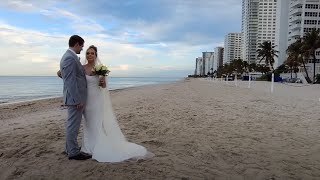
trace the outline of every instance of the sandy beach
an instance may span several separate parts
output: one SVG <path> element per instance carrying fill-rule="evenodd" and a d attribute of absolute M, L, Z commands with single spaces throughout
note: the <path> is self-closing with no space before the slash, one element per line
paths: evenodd
<path fill-rule="evenodd" d="M 155 154 L 154 158 L 143 161 L 112 164 L 108 163 L 99 163 L 93 160 L 81 161 L 68 160 L 66 156 L 62 153 L 64 149 L 64 122 L 67 114 L 66 110 L 60 107 L 62 103 L 61 98 L 43 100 L 0 106 L 0 179 L 151 179 L 303 179 L 320 179 L 320 115 L 319 111 L 320 85 L 314 85 L 309 86 L 282 84 L 275 84 L 274 93 L 270 93 L 270 82 L 252 82 L 250 90 L 246 82 L 239 82 L 238 87 L 232 82 L 227 83 L 200 79 L 187 79 L 180 82 L 163 85 L 155 85 L 131 88 L 111 92 L 113 107 L 122 130 L 128 140 L 142 145 Z"/>

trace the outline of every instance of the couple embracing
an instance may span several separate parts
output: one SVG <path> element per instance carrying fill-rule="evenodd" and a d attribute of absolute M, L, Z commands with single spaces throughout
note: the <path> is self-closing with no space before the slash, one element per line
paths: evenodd
<path fill-rule="evenodd" d="M 77 35 L 72 35 L 69 40 L 69 48 L 62 57 L 60 64 L 60 70 L 58 74 L 63 80 L 63 93 L 64 103 L 67 107 L 68 111 L 67 119 L 65 124 L 66 132 L 66 145 L 65 150 L 69 159 L 79 160 L 94 159 L 100 162 L 120 162 L 130 160 L 145 159 L 154 155 L 149 152 L 144 147 L 127 141 L 120 128 L 114 114 L 107 85 L 108 85 L 107 76 L 97 76 L 91 71 L 95 66 L 101 64 L 98 57 L 98 52 L 96 46 L 90 46 L 86 52 L 86 65 L 81 64 L 77 55 L 82 51 L 84 44 L 84 39 Z M 77 137 L 79 132 L 82 116 L 84 117 L 82 145 L 80 149 L 77 141 Z"/>

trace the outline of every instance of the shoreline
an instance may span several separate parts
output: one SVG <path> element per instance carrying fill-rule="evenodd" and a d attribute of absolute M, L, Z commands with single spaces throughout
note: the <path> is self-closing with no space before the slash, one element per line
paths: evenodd
<path fill-rule="evenodd" d="M 2 106 L 13 105 L 23 103 L 32 103 L 34 101 L 49 100 L 54 99 L 61 98 L 64 96 L 52 96 L 48 97 L 38 98 L 29 99 L 18 101 L 4 102 L 0 102 L 0 107 Z M 185 79 L 183 79 L 173 82 L 158 83 L 152 84 L 139 85 L 135 86 L 125 87 L 121 88 L 109 89 L 110 93 L 114 92 L 118 92 L 124 90 L 130 89 L 138 87 L 145 87 L 152 86 L 163 85 L 175 83 L 183 81 Z"/>
<path fill-rule="evenodd" d="M 187 78 L 180 82 L 144 86 L 111 92 L 111 99 L 114 112 L 120 127 L 128 141 L 142 145 L 156 156 L 145 161 L 116 163 L 99 163 L 93 160 L 81 161 L 68 160 L 62 153 L 65 144 L 64 125 L 67 114 L 66 110 L 60 108 L 62 99 L 43 100 L 15 105 L 9 105 L 0 109 L 0 179 L 134 179 L 305 179 L 320 179 L 320 160 L 319 156 L 320 142 L 318 137 L 320 124 L 318 112 L 319 102 L 310 101 L 314 94 L 318 94 L 318 87 L 302 87 L 296 88 L 282 85 L 276 86 L 277 90 L 274 94 L 263 91 L 270 84 L 262 83 L 255 83 L 252 89 L 245 88 L 245 83 L 236 88 L 230 84 L 215 83 L 204 80 Z M 80 129 L 79 142 L 81 142 L 82 134 Z"/>

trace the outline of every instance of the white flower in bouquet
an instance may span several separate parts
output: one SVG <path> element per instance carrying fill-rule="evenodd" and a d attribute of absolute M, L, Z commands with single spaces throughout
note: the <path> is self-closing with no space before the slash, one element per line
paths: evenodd
<path fill-rule="evenodd" d="M 92 70 L 95 75 L 104 76 L 105 76 L 109 75 L 110 69 L 109 71 L 108 67 L 102 64 L 98 64 L 100 65 L 96 65 L 93 69 L 94 70 Z"/>

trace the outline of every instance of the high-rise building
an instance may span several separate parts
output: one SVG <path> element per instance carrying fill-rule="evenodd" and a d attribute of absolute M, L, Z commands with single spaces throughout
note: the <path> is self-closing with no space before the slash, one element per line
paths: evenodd
<path fill-rule="evenodd" d="M 203 52 L 202 55 L 203 65 L 202 69 L 204 74 L 202 75 L 207 75 L 209 71 L 210 74 L 211 73 L 211 69 L 213 65 L 214 57 L 214 52 Z"/>
<path fill-rule="evenodd" d="M 283 64 L 287 58 L 287 55 L 286 51 L 288 47 L 288 38 L 289 18 L 289 6 L 290 0 L 279 0 L 277 3 L 276 15 L 275 40 L 275 50 L 279 51 L 277 55 L 278 55 L 278 57 L 274 57 L 275 61 L 274 68 L 275 68 Z"/>
<path fill-rule="evenodd" d="M 304 36 L 306 32 L 311 32 L 312 29 L 316 28 L 320 28 L 320 0 L 291 0 L 289 10 L 289 27 L 288 44 L 292 44 L 297 39 Z"/>
<path fill-rule="evenodd" d="M 243 58 L 242 57 L 242 34 L 240 33 L 230 33 L 225 36 L 224 49 L 224 51 L 223 64 L 228 63 L 229 63 L 235 59 Z"/>
<path fill-rule="evenodd" d="M 216 47 L 214 50 L 214 60 L 213 67 L 213 71 L 216 71 L 217 70 L 219 66 L 223 66 L 223 58 L 224 48 L 222 47 Z"/>
<path fill-rule="evenodd" d="M 292 44 L 294 42 L 299 38 L 305 37 L 305 33 L 310 32 L 314 29 L 319 29 L 320 27 L 320 0 L 292 0 L 290 1 L 289 10 L 289 16 L 288 39 L 288 45 Z M 307 69 L 309 73 L 311 79 L 313 79 L 313 75 L 311 75 L 311 71 L 313 74 L 313 59 L 314 58 L 310 57 L 307 65 Z M 320 48 L 316 53 L 317 64 L 315 68 L 316 72 L 317 73 L 315 74 L 320 73 L 320 64 L 319 66 L 320 58 Z"/>
<path fill-rule="evenodd" d="M 198 76 L 204 75 L 203 70 L 203 64 L 202 57 L 197 57 L 196 60 L 195 76 L 196 75 L 200 75 Z"/>
<path fill-rule="evenodd" d="M 251 63 L 256 62 L 257 58 L 256 57 L 256 48 L 257 44 L 258 28 L 258 14 L 259 0 L 242 0 L 242 32 L 243 36 L 242 41 L 242 58 L 244 61 L 248 61 L 248 63 Z"/>
<path fill-rule="evenodd" d="M 259 44 L 261 44 L 266 41 L 270 41 L 274 47 L 275 43 L 276 29 L 276 20 L 277 20 L 276 16 L 277 4 L 277 0 L 261 0 L 259 1 L 258 10 L 258 26 L 257 41 L 257 45 L 256 50 L 259 49 Z M 260 62 L 264 64 L 264 59 Z M 261 57 L 256 60 L 259 62 Z M 276 68 L 275 64 L 274 63 L 274 68 Z"/>
<path fill-rule="evenodd" d="M 257 40 L 257 44 L 263 43 L 265 41 L 271 41 L 274 46 L 275 41 L 276 29 L 276 19 L 277 1 L 275 0 L 260 0 L 259 4 L 258 5 L 258 23 Z"/>
<path fill-rule="evenodd" d="M 270 41 L 274 46 L 276 39 L 277 7 L 277 0 L 242 0 L 242 22 L 243 44 L 243 59 L 251 63 L 256 63 L 260 61 L 257 57 L 257 50 L 260 44 L 266 41 Z"/>

